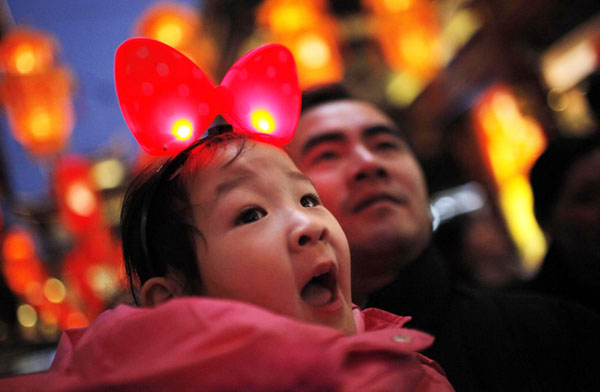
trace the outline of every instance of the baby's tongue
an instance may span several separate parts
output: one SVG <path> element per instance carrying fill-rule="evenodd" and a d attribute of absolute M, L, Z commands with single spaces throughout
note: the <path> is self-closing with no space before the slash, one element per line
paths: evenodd
<path fill-rule="evenodd" d="M 333 296 L 333 294 L 329 288 L 325 287 L 322 283 L 315 279 L 313 279 L 302 289 L 301 294 L 302 299 L 308 304 L 316 307 L 323 306 L 330 302 Z"/>

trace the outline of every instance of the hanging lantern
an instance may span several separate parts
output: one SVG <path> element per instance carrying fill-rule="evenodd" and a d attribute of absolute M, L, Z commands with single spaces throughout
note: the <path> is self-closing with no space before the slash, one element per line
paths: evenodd
<path fill-rule="evenodd" d="M 261 5 L 257 12 L 256 18 L 259 25 L 270 30 L 275 34 L 280 35 L 291 34 L 318 25 L 321 14 L 326 12 L 324 0 L 266 0 Z"/>
<path fill-rule="evenodd" d="M 48 277 L 38 257 L 37 256 L 33 239 L 29 233 L 23 229 L 13 228 L 6 233 L 2 245 L 2 271 L 11 290 L 16 293 L 24 296 L 34 303 L 39 302 L 38 299 L 43 284 Z"/>
<path fill-rule="evenodd" d="M 499 203 L 510 233 L 520 253 L 526 268 L 532 271 L 538 266 L 546 251 L 546 242 L 543 234 L 536 221 L 533 211 L 533 196 L 527 177 L 529 170 L 546 146 L 546 138 L 542 128 L 536 120 L 523 114 L 520 109 L 518 100 L 508 86 L 499 85 L 489 88 L 479 100 L 473 111 L 473 119 L 480 147 L 497 186 Z"/>
<path fill-rule="evenodd" d="M 306 89 L 316 85 L 342 81 L 344 72 L 342 57 L 339 48 L 339 34 L 336 21 L 327 13 L 324 2 L 320 0 L 307 1 L 291 0 L 270 0 L 263 3 L 257 12 L 257 21 L 263 28 L 267 29 L 273 41 L 286 46 L 292 53 L 297 66 L 300 89 Z"/>
<path fill-rule="evenodd" d="M 0 85 L 0 98 L 4 104 L 13 136 L 33 155 L 38 157 L 56 153 L 63 149 L 69 138 L 73 129 L 74 117 L 71 99 L 71 90 L 72 80 L 70 72 L 64 68 L 55 66 L 54 61 L 56 45 L 52 38 L 41 33 L 20 28 L 8 34 L 0 43 L 1 65 L 4 76 Z"/>
<path fill-rule="evenodd" d="M 43 156 L 59 152 L 64 148 L 72 132 L 74 121 L 74 117 L 70 91 L 71 79 L 69 71 L 65 69 L 54 69 L 42 75 L 6 76 L 1 85 L 1 93 L 6 109 L 11 130 L 14 137 L 19 142 L 34 156 Z"/>
<path fill-rule="evenodd" d="M 91 165 L 85 158 L 77 156 L 67 156 L 58 161 L 55 168 L 54 179 L 54 186 L 57 203 L 61 220 L 65 226 L 74 234 L 79 235 L 94 231 L 104 227 L 105 223 L 102 213 L 102 200 L 92 180 L 91 173 Z"/>
<path fill-rule="evenodd" d="M 159 3 L 146 11 L 140 18 L 136 24 L 134 35 L 158 40 L 178 50 L 211 76 L 214 75 L 217 66 L 218 54 L 213 39 L 202 32 L 202 21 L 197 11 L 189 6 L 173 3 Z"/>
<path fill-rule="evenodd" d="M 63 275 L 74 295 L 78 298 L 85 315 L 90 320 L 94 319 L 105 307 L 107 301 L 118 292 L 123 275 L 121 257 L 121 250 L 119 245 L 111 236 L 109 230 L 99 230 L 82 239 L 75 249 L 66 256 L 63 263 Z"/>
<path fill-rule="evenodd" d="M 407 72 L 417 76 L 421 81 L 426 81 L 432 78 L 442 66 L 441 36 L 435 3 L 425 0 L 390 0 L 386 1 L 370 0 L 363 0 L 363 4 L 372 11 L 374 32 L 381 46 L 384 56 L 390 67 L 400 72 Z"/>
<path fill-rule="evenodd" d="M 16 28 L 4 36 L 0 44 L 0 69 L 4 74 L 11 75 L 19 75 L 42 74 L 48 71 L 54 67 L 55 55 L 57 48 L 56 42 L 48 35 L 34 30 L 23 28 Z"/>

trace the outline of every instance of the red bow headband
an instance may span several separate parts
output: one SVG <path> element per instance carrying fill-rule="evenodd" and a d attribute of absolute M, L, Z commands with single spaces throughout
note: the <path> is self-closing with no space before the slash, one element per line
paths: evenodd
<path fill-rule="evenodd" d="M 121 110 L 128 126 L 142 148 L 151 155 L 172 155 L 184 149 L 201 136 L 219 113 L 234 127 L 235 132 L 253 134 L 270 143 L 284 145 L 291 140 L 298 121 L 301 101 L 296 68 L 291 52 L 283 46 L 276 44 L 265 45 L 251 51 L 238 60 L 227 72 L 221 84 L 215 87 L 199 67 L 186 57 L 174 49 L 158 41 L 144 38 L 134 38 L 126 41 L 117 49 L 115 60 L 115 84 Z"/>

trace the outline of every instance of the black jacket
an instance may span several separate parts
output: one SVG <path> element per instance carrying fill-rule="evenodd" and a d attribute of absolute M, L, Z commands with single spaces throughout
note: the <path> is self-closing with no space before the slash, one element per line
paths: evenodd
<path fill-rule="evenodd" d="M 435 336 L 435 343 L 424 354 L 438 362 L 445 370 L 450 381 L 458 392 L 473 391 L 587 391 L 600 390 L 600 316 L 578 305 L 544 296 L 492 292 L 453 285 L 440 255 L 431 247 L 417 260 L 403 270 L 395 281 L 371 295 L 366 307 L 376 307 L 400 315 L 412 316 L 413 320 L 406 326 L 425 331 Z"/>

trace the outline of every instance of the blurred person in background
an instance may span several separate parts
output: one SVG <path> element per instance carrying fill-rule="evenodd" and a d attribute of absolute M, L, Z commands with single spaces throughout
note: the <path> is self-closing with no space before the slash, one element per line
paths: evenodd
<path fill-rule="evenodd" d="M 312 180 L 324 204 L 339 221 L 347 236 L 351 250 L 353 300 L 363 307 L 376 307 L 398 314 L 412 316 L 411 326 L 433 334 L 436 339 L 433 346 L 424 353 L 440 363 L 457 391 L 589 391 L 596 387 L 600 381 L 594 366 L 600 364 L 598 358 L 600 320 L 596 314 L 578 305 L 544 297 L 488 292 L 458 285 L 452 280 L 443 257 L 432 244 L 432 227 L 429 210 L 429 199 L 422 170 L 400 128 L 381 110 L 367 102 L 352 98 L 341 85 L 327 85 L 307 91 L 303 96 L 303 107 L 295 137 L 286 149 L 301 170 Z"/>
<path fill-rule="evenodd" d="M 600 311 L 600 218 L 600 134 L 597 132 L 590 136 L 578 138 L 560 138 L 552 141 L 534 165 L 530 173 L 530 178 L 533 191 L 535 216 L 548 238 L 550 245 L 541 267 L 534 279 L 526 284 L 527 288 L 578 302 L 596 311 Z"/>

